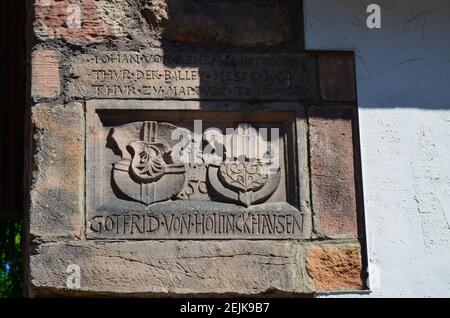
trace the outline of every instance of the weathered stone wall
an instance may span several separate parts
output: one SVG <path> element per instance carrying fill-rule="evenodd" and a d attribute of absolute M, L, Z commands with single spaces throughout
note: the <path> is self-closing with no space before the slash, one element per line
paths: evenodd
<path fill-rule="evenodd" d="M 33 6 L 32 80 L 31 147 L 29 218 L 30 269 L 29 278 L 31 295 L 135 295 L 158 296 L 203 294 L 252 295 L 309 295 L 319 291 L 356 290 L 365 288 L 361 197 L 359 179 L 358 126 L 355 97 L 354 56 L 346 53 L 307 53 L 303 51 L 301 8 L 297 1 L 252 0 L 240 1 L 119 0 L 81 1 L 35 0 Z M 111 211 L 133 211 L 131 218 L 154 212 L 158 204 L 146 208 L 141 204 L 157 202 L 141 196 L 133 201 L 123 195 L 132 188 L 118 190 L 121 183 L 135 185 L 127 175 L 110 179 L 111 167 L 121 152 L 122 162 L 127 159 L 121 144 L 132 133 L 129 123 L 141 122 L 145 127 L 173 120 L 186 129 L 196 116 L 201 119 L 234 123 L 242 121 L 271 122 L 285 129 L 281 169 L 277 173 L 279 185 L 269 195 L 258 197 L 260 189 L 255 187 L 255 200 L 223 192 L 220 199 L 199 187 L 199 201 L 190 201 L 180 210 L 177 199 L 189 200 L 184 196 L 166 196 L 171 200 L 158 213 L 198 214 L 214 210 L 243 217 L 251 211 L 250 235 L 234 232 L 228 237 L 213 231 L 208 235 L 152 237 L 148 231 L 136 239 L 132 230 L 141 231 L 133 218 L 120 224 L 128 229 L 110 236 L 97 232 L 92 220 L 105 220 Z M 82 283 L 76 288 L 67 288 L 68 265 L 79 265 Z M 274 230 L 254 217 L 259 214 L 283 218 L 285 227 Z M 288 231 L 294 220 L 288 214 L 292 209 L 301 219 L 300 232 Z M 171 189 L 164 181 L 155 195 L 163 197 Z M 257 232 L 251 223 L 256 222 Z"/>

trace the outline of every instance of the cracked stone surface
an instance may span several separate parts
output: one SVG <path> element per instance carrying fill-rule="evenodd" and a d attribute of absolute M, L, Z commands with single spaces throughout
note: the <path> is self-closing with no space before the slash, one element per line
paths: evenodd
<path fill-rule="evenodd" d="M 105 294 L 112 293 L 146 295 L 227 294 L 254 295 L 268 293 L 279 293 L 284 294 L 312 292 L 311 282 L 306 273 L 305 260 L 305 249 L 302 245 L 286 242 L 274 242 L 270 244 L 263 242 L 235 241 L 214 241 L 208 242 L 182 241 L 148 241 L 144 242 L 111 242 L 106 244 L 101 242 L 81 242 L 51 243 L 40 245 L 37 249 L 37 254 L 31 257 L 32 285 L 38 294 L 65 292 L 66 296 L 67 266 L 73 263 L 81 267 L 81 288 L 71 293 L 78 294 L 101 293 Z"/>

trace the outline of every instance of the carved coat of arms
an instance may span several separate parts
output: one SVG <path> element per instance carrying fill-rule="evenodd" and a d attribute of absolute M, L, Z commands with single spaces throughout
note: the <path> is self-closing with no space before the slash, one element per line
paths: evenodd
<path fill-rule="evenodd" d="M 264 153 L 258 154 L 257 150 L 264 144 L 268 150 L 267 155 L 276 150 L 267 147 L 269 143 L 261 138 L 253 127 L 247 124 L 240 124 L 235 133 L 231 138 L 231 142 L 226 142 L 230 149 L 226 149 L 226 153 L 231 153 L 231 157 L 219 164 L 210 164 L 208 170 L 208 180 L 211 187 L 219 196 L 237 204 L 242 205 L 246 207 L 266 201 L 277 190 L 280 180 L 280 169 L 278 165 L 273 165 L 274 162 L 267 158 L 264 158 Z"/>
<path fill-rule="evenodd" d="M 232 139 L 230 143 L 232 149 L 225 149 L 225 152 L 233 155 L 222 162 L 205 163 L 202 167 L 193 166 L 188 163 L 180 163 L 173 160 L 173 151 L 179 140 L 172 140 L 174 130 L 178 130 L 178 134 L 190 135 L 190 131 L 168 123 L 148 121 L 129 124 L 114 128 L 112 132 L 112 137 L 115 141 L 121 153 L 122 159 L 113 165 L 112 181 L 123 195 L 130 199 L 148 205 L 158 202 L 170 200 L 190 200 L 194 182 L 198 185 L 200 194 L 213 201 L 220 201 L 232 203 L 248 207 L 252 205 L 263 203 L 271 197 L 278 187 L 281 177 L 280 168 L 273 165 L 273 161 L 261 155 L 255 155 L 248 146 L 261 146 L 265 141 L 260 137 L 255 138 L 255 129 L 247 124 L 239 125 L 233 136 L 223 136 L 224 140 L 228 137 Z M 235 148 L 241 149 L 240 153 L 232 153 Z"/>
<path fill-rule="evenodd" d="M 132 199 L 143 203 L 147 205 L 157 202 L 168 200 L 175 196 L 182 190 L 185 180 L 186 168 L 184 164 L 177 164 L 172 162 L 171 155 L 171 151 L 175 141 L 171 140 L 172 131 L 181 128 L 167 123 L 146 122 L 135 123 L 115 128 L 112 136 L 116 142 L 122 153 L 122 159 L 113 166 L 113 180 L 121 192 L 128 197 Z"/>

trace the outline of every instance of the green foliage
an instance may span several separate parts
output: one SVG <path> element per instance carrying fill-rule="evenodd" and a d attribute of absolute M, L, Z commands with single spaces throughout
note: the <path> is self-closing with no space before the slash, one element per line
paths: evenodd
<path fill-rule="evenodd" d="M 23 226 L 22 222 L 14 221 L 0 221 L 0 298 L 11 297 L 22 297 L 22 291 L 23 277 L 22 268 L 22 240 Z"/>

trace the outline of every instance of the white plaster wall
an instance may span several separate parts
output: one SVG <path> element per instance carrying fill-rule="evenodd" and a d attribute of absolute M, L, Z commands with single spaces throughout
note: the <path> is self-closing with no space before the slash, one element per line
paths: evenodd
<path fill-rule="evenodd" d="M 306 50 L 354 50 L 356 57 L 356 63 L 365 204 L 371 297 L 450 297 L 450 0 L 304 0 Z M 371 30 L 366 27 L 366 8 L 369 3 L 379 4 L 382 9 L 382 29 Z M 332 296 L 357 297 L 367 294 L 347 293 Z"/>

